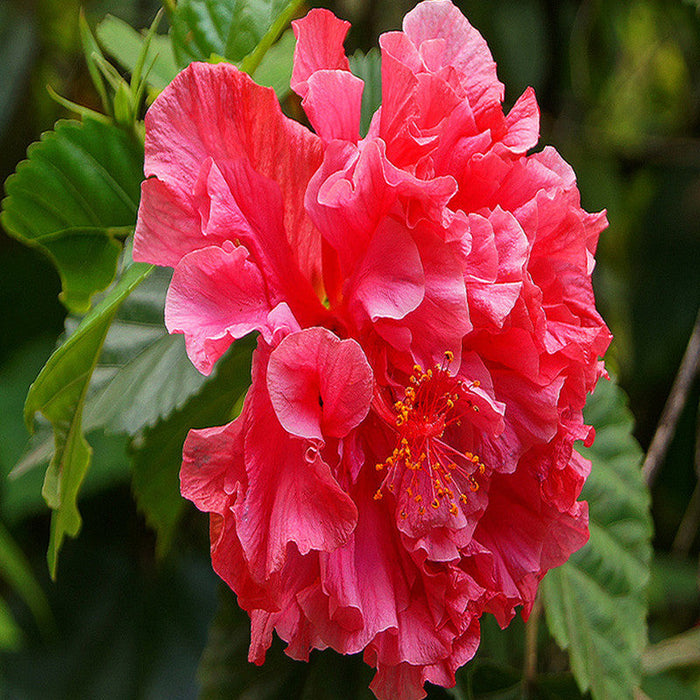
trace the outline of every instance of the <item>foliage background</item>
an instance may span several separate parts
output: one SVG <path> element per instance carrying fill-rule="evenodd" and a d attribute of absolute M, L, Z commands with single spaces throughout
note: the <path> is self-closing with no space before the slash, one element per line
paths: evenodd
<path fill-rule="evenodd" d="M 700 301 L 700 20 L 696 3 L 671 0 L 467 0 L 456 3 L 486 38 L 497 61 L 510 105 L 529 84 L 536 89 L 543 116 L 542 143 L 553 143 L 577 171 L 584 207 L 591 211 L 607 208 L 611 225 L 601 238 L 596 284 L 600 307 L 616 338 L 607 360 L 628 393 L 641 448 L 648 447 L 692 328 Z M 154 536 L 133 504 L 122 438 L 103 437 L 81 501 L 84 524 L 80 538 L 64 545 L 57 583 L 50 583 L 44 559 L 48 534 L 48 512 L 40 497 L 41 477 L 0 482 L 0 518 L 23 550 L 49 598 L 55 621 L 40 630 L 24 604 L 8 589 L 5 594 L 24 634 L 20 650 L 0 656 L 0 693 L 23 698 L 125 697 L 188 698 L 197 695 L 196 670 L 217 603 L 217 581 L 209 566 L 205 520 L 189 509 L 177 536 L 177 545 L 162 562 L 155 559 Z M 46 84 L 75 102 L 99 108 L 80 49 L 77 20 L 81 3 L 92 26 L 109 12 L 139 28 L 149 25 L 159 5 L 155 0 L 0 0 L 0 180 L 4 181 L 24 156 L 28 145 L 66 113 L 47 95 Z M 0 233 L 0 475 L 7 475 L 21 455 L 27 439 L 21 408 L 28 387 L 53 349 L 64 320 L 58 277 L 47 259 Z M 654 573 L 650 590 L 650 637 L 653 642 L 694 627 L 700 616 L 697 577 L 698 541 L 678 542 L 675 538 L 698 478 L 694 467 L 700 388 L 696 383 L 652 492 L 655 533 Z M 413 1 L 339 0 L 324 4 L 354 23 L 347 48 L 370 49 L 382 31 L 397 27 Z M 650 675 L 643 688 L 652 697 L 697 697 L 700 690 L 700 665 L 689 664 L 673 674 Z M 523 625 L 517 623 L 507 635 L 494 635 L 486 624 L 483 652 L 496 658 L 521 653 Z M 545 644 L 541 666 L 554 672 L 564 663 L 553 647 Z"/>

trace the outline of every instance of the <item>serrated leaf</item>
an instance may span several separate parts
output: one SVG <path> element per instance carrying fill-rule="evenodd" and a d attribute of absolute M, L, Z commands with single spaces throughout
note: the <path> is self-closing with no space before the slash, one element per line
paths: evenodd
<path fill-rule="evenodd" d="M 367 134 L 373 114 L 382 104 L 381 54 L 374 48 L 365 54 L 358 49 L 349 59 L 351 72 L 364 81 L 364 87 L 362 97 L 360 133 L 363 137 Z"/>
<path fill-rule="evenodd" d="M 296 7 L 302 5 L 299 0 L 209 0 L 180 0 L 171 16 L 173 48 L 177 60 L 182 67 L 195 60 L 209 60 L 212 55 L 218 55 L 235 62 L 241 61 L 256 48 L 281 14 L 285 13 L 289 6 Z M 281 34 L 282 26 L 277 35 Z"/>
<path fill-rule="evenodd" d="M 42 493 L 49 506 L 53 509 L 50 542 L 47 558 L 51 575 L 55 578 L 58 554 L 65 535 L 75 536 L 80 528 L 81 520 L 77 505 L 77 495 L 90 462 L 91 449 L 83 435 L 82 418 L 84 404 L 90 380 L 110 325 L 119 306 L 135 287 L 151 273 L 153 266 L 136 263 L 127 269 L 117 284 L 93 310 L 87 314 L 71 337 L 54 352 L 30 388 L 25 405 L 25 421 L 31 432 L 35 414 L 40 412 L 51 422 L 54 433 L 54 454 L 47 470 Z"/>
<path fill-rule="evenodd" d="M 99 40 L 105 50 L 119 62 L 123 68 L 132 73 L 137 65 L 146 40 L 145 36 L 134 29 L 127 23 L 111 15 L 107 15 L 105 19 L 97 26 L 96 33 Z M 146 67 L 150 67 L 145 78 L 146 82 L 157 91 L 163 90 L 177 74 L 178 68 L 173 51 L 171 39 L 169 36 L 154 34 L 151 39 L 144 63 Z"/>
<path fill-rule="evenodd" d="M 632 434 L 633 421 L 622 390 L 611 381 L 601 380 L 585 411 L 586 420 L 596 428 L 597 436 L 593 447 L 580 451 L 592 461 L 592 471 L 581 494 L 589 503 L 591 540 L 564 565 L 549 572 L 542 583 L 547 623 L 551 632 L 561 647 L 568 650 L 573 671 L 582 693 L 589 689 L 594 700 L 613 700 L 632 698 L 641 678 L 641 656 L 647 640 L 646 625 L 646 588 L 649 577 L 651 554 L 651 526 L 648 491 L 642 477 L 640 467 L 642 453 Z"/>
<path fill-rule="evenodd" d="M 45 133 L 40 141 L 29 147 L 27 160 L 23 161 L 5 184 L 7 196 L 3 201 L 0 219 L 7 232 L 24 243 L 40 248 L 52 259 L 58 270 L 62 283 L 61 299 L 68 309 L 78 313 L 87 311 L 93 294 L 106 288 L 114 278 L 121 246 L 119 240 L 129 232 L 135 223 L 142 177 L 143 147 L 118 128 L 87 118 L 84 122 L 59 121 L 54 131 Z"/>
<path fill-rule="evenodd" d="M 170 547 L 175 530 L 184 506 L 179 487 L 179 472 L 182 459 L 182 447 L 190 429 L 222 424 L 232 419 L 232 409 L 244 394 L 250 382 L 250 360 L 254 344 L 250 338 L 236 342 L 231 349 L 218 363 L 215 377 L 206 384 L 200 393 L 192 397 L 183 408 L 136 439 L 132 445 L 132 486 L 138 507 L 145 514 L 147 522 L 157 532 L 157 554 L 162 557 Z"/>
<path fill-rule="evenodd" d="M 257 700 L 286 700 L 293 697 L 302 700 L 370 700 L 375 697 L 368 688 L 373 672 L 363 663 L 361 655 L 343 656 L 329 650 L 323 652 L 313 651 L 309 663 L 294 661 L 283 653 L 281 644 L 277 638 L 267 654 L 265 663 L 261 668 L 246 662 L 250 636 L 248 616 L 238 608 L 233 592 L 221 585 L 218 610 L 210 628 L 208 641 L 202 657 L 198 674 L 201 686 L 200 700 L 243 700 L 251 697 Z"/>

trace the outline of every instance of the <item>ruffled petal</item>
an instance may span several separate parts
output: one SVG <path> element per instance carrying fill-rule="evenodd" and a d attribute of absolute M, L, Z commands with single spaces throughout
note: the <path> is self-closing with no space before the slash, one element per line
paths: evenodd
<path fill-rule="evenodd" d="M 313 9 L 303 18 L 291 23 L 297 42 L 294 54 L 294 63 L 290 86 L 303 99 L 308 92 L 308 80 L 316 71 L 329 70 L 350 71 L 349 62 L 343 49 L 343 44 L 351 23 L 339 19 L 327 9 Z"/>
<path fill-rule="evenodd" d="M 269 397 L 266 376 L 269 349 L 262 343 L 254 356 L 252 383 L 244 409 L 246 424 L 244 443 L 245 462 L 249 485 L 244 498 L 238 499 L 234 507 L 238 536 L 254 579 L 263 581 L 282 569 L 287 559 L 288 545 L 293 542 L 300 554 L 308 554 L 311 550 L 332 551 L 344 543 L 354 529 L 357 521 L 357 508 L 351 499 L 339 486 L 328 465 L 314 448 L 309 451 L 309 442 L 288 434 L 279 422 Z"/>
<path fill-rule="evenodd" d="M 403 23 L 404 32 L 418 50 L 421 59 L 427 70 L 437 72 L 445 68 L 454 68 L 459 74 L 460 82 L 473 106 L 478 110 L 492 102 L 500 103 L 503 99 L 504 87 L 497 79 L 496 66 L 486 42 L 476 29 L 472 27 L 462 13 L 448 0 L 432 0 L 420 3 L 405 16 Z"/>
<path fill-rule="evenodd" d="M 418 249 L 407 229 L 392 218 L 387 218 L 380 224 L 369 242 L 366 253 L 357 266 L 357 272 L 349 279 L 346 294 L 351 301 L 360 304 L 369 318 L 374 322 L 380 319 L 401 319 L 418 307 L 423 300 L 425 289 L 425 275 Z"/>
<path fill-rule="evenodd" d="M 235 339 L 241 338 L 254 330 L 261 330 L 266 327 L 268 314 L 271 309 L 262 275 L 258 267 L 249 260 L 249 251 L 243 246 L 235 247 L 228 240 L 221 248 L 213 246 L 194 251 L 182 258 L 175 270 L 166 300 L 165 323 L 170 333 L 184 333 L 188 354 L 194 365 L 203 373 L 209 375 L 214 364 Z"/>
<path fill-rule="evenodd" d="M 309 179 L 321 162 L 320 140 L 301 125 L 284 117 L 273 90 L 256 85 L 248 76 L 227 63 L 213 64 L 193 63 L 176 77 L 149 109 L 146 116 L 145 176 L 156 178 L 167 187 L 170 198 L 156 206 L 166 210 L 174 192 L 179 202 L 193 200 L 195 187 L 203 164 L 210 158 L 217 163 L 244 160 L 256 173 L 277 183 L 284 203 L 283 225 L 293 256 L 294 266 L 299 268 L 308 280 L 320 280 L 320 236 L 307 217 L 303 207 L 304 192 Z M 160 223 L 151 215 L 154 199 L 166 191 L 153 189 L 147 202 L 142 202 L 135 242 L 135 259 L 160 264 L 173 264 L 173 258 L 208 244 L 200 230 L 187 227 L 185 234 L 168 243 L 169 253 L 166 259 L 161 256 L 163 244 L 157 245 L 157 240 L 166 241 L 171 232 L 166 218 Z"/>
<path fill-rule="evenodd" d="M 310 328 L 288 335 L 271 354 L 267 372 L 267 386 L 276 416 L 286 431 L 299 437 L 321 441 L 326 437 L 343 438 L 367 416 L 373 389 L 373 376 L 372 371 L 359 344 L 352 339 L 342 340 L 324 328 Z"/>

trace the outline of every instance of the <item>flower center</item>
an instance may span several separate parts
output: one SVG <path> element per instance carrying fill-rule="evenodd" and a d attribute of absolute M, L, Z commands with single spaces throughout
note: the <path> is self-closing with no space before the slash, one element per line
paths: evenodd
<path fill-rule="evenodd" d="M 457 516 L 460 504 L 466 504 L 468 500 L 466 493 L 479 490 L 479 482 L 476 477 L 486 471 L 478 455 L 461 451 L 450 445 L 445 434 L 451 426 L 460 426 L 467 411 L 478 412 L 478 408 L 469 398 L 468 391 L 479 386 L 479 381 L 467 383 L 450 374 L 448 369 L 454 355 L 447 351 L 443 364 L 427 370 L 416 365 L 402 400 L 397 400 L 393 407 L 394 421 L 393 428 L 396 434 L 396 445 L 385 461 L 376 465 L 377 470 L 386 474 L 374 496 L 375 500 L 381 499 L 385 491 L 396 494 L 397 489 L 405 489 L 407 496 L 416 503 L 419 516 L 426 513 L 426 502 L 434 509 L 447 508 L 450 514 Z M 408 515 L 405 509 L 400 514 L 404 519 Z"/>

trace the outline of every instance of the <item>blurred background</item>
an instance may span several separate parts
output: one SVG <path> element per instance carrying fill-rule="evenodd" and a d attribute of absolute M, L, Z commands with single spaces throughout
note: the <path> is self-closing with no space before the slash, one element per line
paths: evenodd
<path fill-rule="evenodd" d="M 687 344 L 700 304 L 700 12 L 697 1 L 673 0 L 473 0 L 456 3 L 487 39 L 506 87 L 506 105 L 511 105 L 529 84 L 535 88 L 542 112 L 542 144 L 553 144 L 575 168 L 586 210 L 607 209 L 611 227 L 601 236 L 595 281 L 599 306 L 615 336 L 607 363 L 629 395 L 639 443 L 647 450 Z M 54 621 L 43 631 L 11 588 L 0 589 L 22 633 L 0 638 L 0 695 L 21 698 L 130 697 L 185 698 L 197 696 L 196 669 L 216 603 L 217 581 L 209 566 L 206 523 L 192 511 L 185 520 L 175 549 L 164 561 L 155 561 L 153 536 L 132 502 L 123 439 L 102 436 L 81 502 L 84 525 L 79 538 L 64 545 L 56 584 L 49 580 L 44 560 L 50 519 L 40 495 L 42 473 L 11 482 L 0 478 L 0 520 L 25 554 L 49 601 Z M 50 98 L 46 86 L 75 102 L 99 109 L 80 46 L 77 21 L 81 5 L 92 27 L 109 12 L 140 28 L 149 26 L 160 4 L 154 0 L 0 0 L 0 182 L 6 179 L 25 156 L 27 146 L 68 113 Z M 51 352 L 63 327 L 64 311 L 57 299 L 60 282 L 49 261 L 0 232 L 0 476 L 9 473 L 23 452 L 27 438 L 21 415 L 26 390 Z M 696 380 L 653 488 L 655 564 L 650 594 L 652 641 L 687 629 L 699 623 L 697 523 L 690 512 L 691 538 L 676 537 L 698 479 L 695 465 L 700 389 Z M 379 33 L 400 26 L 401 17 L 416 3 L 407 1 L 339 0 L 323 4 L 353 23 L 347 50 L 375 47 Z M 685 675 L 700 691 L 700 669 L 689 668 Z"/>

